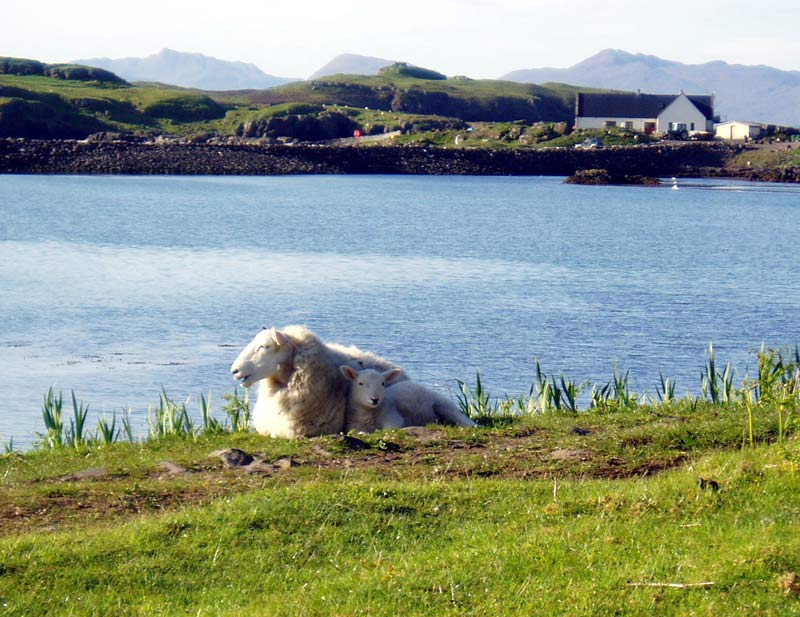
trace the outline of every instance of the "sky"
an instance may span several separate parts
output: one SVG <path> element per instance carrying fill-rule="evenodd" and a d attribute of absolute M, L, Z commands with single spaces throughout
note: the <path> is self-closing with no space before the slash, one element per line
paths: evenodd
<path fill-rule="evenodd" d="M 0 56 L 26 57 L 48 62 L 65 62 L 81 58 L 147 56 L 166 48 L 252 63 L 273 76 L 305 78 L 340 53 L 352 53 L 412 63 L 453 75 L 465 75 L 475 78 L 496 78 L 513 70 L 546 67 L 569 67 L 606 48 L 656 55 L 665 59 L 694 64 L 716 60 L 749 65 L 763 64 L 787 70 L 800 70 L 800 3 L 796 0 L 672 0 L 664 3 L 645 0 L 546 0 L 406 0 L 400 3 L 383 0 L 306 0 L 294 3 L 269 0 L 238 0 L 228 5 L 220 2 L 173 0 L 39 0 L 4 0 L 0 16 Z"/>

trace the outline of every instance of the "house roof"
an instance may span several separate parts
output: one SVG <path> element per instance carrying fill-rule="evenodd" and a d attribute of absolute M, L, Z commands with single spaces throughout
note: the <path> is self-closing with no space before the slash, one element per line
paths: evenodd
<path fill-rule="evenodd" d="M 753 127 L 753 126 L 761 128 L 764 124 L 757 122 L 731 120 L 733 121 L 728 121 L 714 125 L 717 127 L 725 126 L 734 124 L 739 125 L 744 125 L 748 126 Z"/>
<path fill-rule="evenodd" d="M 576 99 L 576 116 L 583 117 L 630 118 L 643 118 L 654 119 L 658 117 L 660 113 L 676 100 L 681 95 L 664 95 L 633 93 L 578 93 Z M 685 95 L 707 119 L 713 119 L 713 96 Z"/>

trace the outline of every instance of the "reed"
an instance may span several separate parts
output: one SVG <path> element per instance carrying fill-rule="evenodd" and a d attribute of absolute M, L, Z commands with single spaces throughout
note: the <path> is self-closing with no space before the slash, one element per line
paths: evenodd
<path fill-rule="evenodd" d="M 104 413 L 97 423 L 97 431 L 98 441 L 107 445 L 115 443 L 119 437 L 119 430 L 116 426 L 117 420 L 116 412 L 113 411 L 110 422 L 105 412 Z"/>
<path fill-rule="evenodd" d="M 213 415 L 211 403 L 212 397 L 210 392 L 207 400 L 201 393 L 199 401 L 202 423 L 202 432 L 208 434 L 219 434 L 225 432 L 225 428 Z"/>
<path fill-rule="evenodd" d="M 476 374 L 476 384 L 474 388 L 470 388 L 465 382 L 458 380 L 457 404 L 461 412 L 469 417 L 490 417 L 496 415 L 497 410 L 497 406 L 492 403 L 491 398 L 488 391 L 484 388 L 479 371 Z"/>
<path fill-rule="evenodd" d="M 89 410 L 89 404 L 85 405 L 82 401 L 78 404 L 74 391 L 71 391 L 72 406 L 73 410 L 73 415 L 70 419 L 70 426 L 66 433 L 66 442 L 76 448 L 86 444 L 85 426 Z"/>
<path fill-rule="evenodd" d="M 729 362 L 725 364 L 725 368 L 721 372 L 717 369 L 715 351 L 712 341 L 709 346 L 708 358 L 701 376 L 701 389 L 705 397 L 713 403 L 728 403 L 733 402 L 735 393 L 733 382 L 734 372 Z"/>
<path fill-rule="evenodd" d="M 42 408 L 42 414 L 46 432 L 43 434 L 39 434 L 42 444 L 46 447 L 52 449 L 63 447 L 63 431 L 64 429 L 62 416 L 63 406 L 63 398 L 61 392 L 56 396 L 52 386 L 44 397 Z"/>
<path fill-rule="evenodd" d="M 225 394 L 222 398 L 226 401 L 222 408 L 226 414 L 230 425 L 231 432 L 247 432 L 250 427 L 251 418 L 250 397 L 250 388 L 245 388 L 243 397 L 240 397 L 238 386 L 232 394 Z"/>
<path fill-rule="evenodd" d="M 149 438 L 158 440 L 168 436 L 194 436 L 195 429 L 185 403 L 178 404 L 169 397 L 166 391 L 162 386 L 158 407 L 148 407 Z"/>
<path fill-rule="evenodd" d="M 664 377 L 663 373 L 659 372 L 660 381 L 656 390 L 656 394 L 660 403 L 669 405 L 675 401 L 675 397 L 676 383 L 674 379 Z"/>

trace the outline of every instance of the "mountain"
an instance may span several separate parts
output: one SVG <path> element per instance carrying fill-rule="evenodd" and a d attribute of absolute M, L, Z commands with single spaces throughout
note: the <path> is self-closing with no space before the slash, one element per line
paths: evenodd
<path fill-rule="evenodd" d="M 308 79 L 312 79 L 339 74 L 362 75 L 376 75 L 381 68 L 392 65 L 394 61 L 380 58 L 351 54 L 343 54 L 338 56 L 313 73 Z"/>
<path fill-rule="evenodd" d="M 765 66 L 732 65 L 721 61 L 698 64 L 686 64 L 662 59 L 652 55 L 634 54 L 619 50 L 607 49 L 569 68 L 542 68 L 513 71 L 500 78 L 523 83 L 539 83 L 556 82 L 611 89 L 641 91 L 651 93 L 677 93 L 682 91 L 693 94 L 716 94 L 715 111 L 724 120 L 742 120 L 793 126 L 800 126 L 800 71 L 785 71 Z"/>
<path fill-rule="evenodd" d="M 76 63 L 103 68 L 111 71 L 129 81 L 158 82 L 185 87 L 216 91 L 251 89 L 261 89 L 288 83 L 295 80 L 266 74 L 253 64 L 231 61 L 226 61 L 196 53 L 186 53 L 163 48 L 159 53 L 142 58 L 124 58 L 118 59 L 102 58 L 82 59 Z"/>

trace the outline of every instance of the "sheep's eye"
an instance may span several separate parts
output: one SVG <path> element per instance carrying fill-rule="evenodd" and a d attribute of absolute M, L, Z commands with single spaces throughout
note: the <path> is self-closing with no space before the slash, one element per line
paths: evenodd
<path fill-rule="evenodd" d="M 385 386 L 385 382 L 382 382 L 381 386 L 384 387 Z"/>
<path fill-rule="evenodd" d="M 358 382 L 359 387 L 360 386 L 363 386 L 364 385 L 363 382 Z"/>

